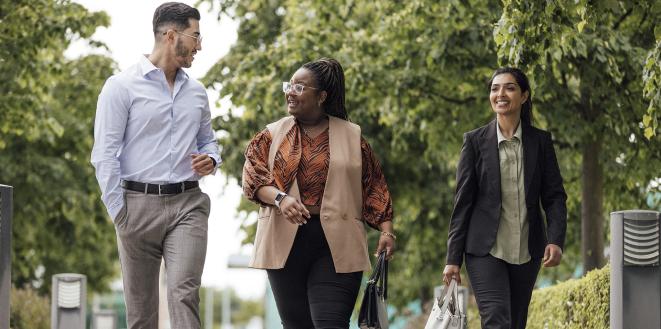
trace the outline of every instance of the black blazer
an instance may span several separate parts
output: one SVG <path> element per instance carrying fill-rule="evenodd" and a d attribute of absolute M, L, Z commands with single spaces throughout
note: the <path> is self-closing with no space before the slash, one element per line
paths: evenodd
<path fill-rule="evenodd" d="M 448 241 L 447 264 L 462 266 L 464 253 L 480 256 L 488 255 L 495 242 L 500 219 L 501 197 L 500 170 L 496 119 L 487 125 L 464 134 L 464 139 L 456 176 L 457 183 L 454 208 L 451 218 Z M 522 123 L 525 195 L 529 225 L 528 249 L 532 258 L 542 258 L 547 243 L 555 244 L 563 248 L 566 230 L 566 196 L 550 133 Z M 540 201 L 546 215 L 546 223 L 544 223 L 540 207 Z"/>

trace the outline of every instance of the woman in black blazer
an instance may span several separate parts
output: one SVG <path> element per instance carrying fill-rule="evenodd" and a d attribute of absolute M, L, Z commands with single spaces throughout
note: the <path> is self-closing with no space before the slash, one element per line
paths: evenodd
<path fill-rule="evenodd" d="M 447 263 L 443 272 L 443 280 L 447 283 L 454 278 L 460 283 L 460 268 L 465 257 L 467 270 L 480 312 L 482 328 L 525 328 L 529 303 L 540 266 L 550 267 L 558 265 L 561 260 L 566 228 L 566 196 L 550 133 L 531 126 L 532 106 L 530 85 L 524 73 L 517 68 L 501 68 L 495 71 L 489 84 L 491 106 L 497 117 L 487 125 L 464 134 L 464 141 L 457 170 L 457 183 L 454 207 L 449 228 Z M 546 224 L 541 213 L 540 204 L 546 215 Z"/>

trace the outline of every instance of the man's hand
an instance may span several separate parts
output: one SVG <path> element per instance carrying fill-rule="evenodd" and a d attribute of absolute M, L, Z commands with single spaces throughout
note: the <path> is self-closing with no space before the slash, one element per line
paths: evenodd
<path fill-rule="evenodd" d="M 212 159 L 206 154 L 191 154 L 191 167 L 196 174 L 200 176 L 204 176 L 209 174 L 213 172 L 215 168 L 214 169 L 214 164 Z"/>
<path fill-rule="evenodd" d="M 546 267 L 552 267 L 556 266 L 560 263 L 562 256 L 562 250 L 558 245 L 552 244 L 548 244 L 545 249 L 545 251 L 543 261 L 543 266 Z"/>

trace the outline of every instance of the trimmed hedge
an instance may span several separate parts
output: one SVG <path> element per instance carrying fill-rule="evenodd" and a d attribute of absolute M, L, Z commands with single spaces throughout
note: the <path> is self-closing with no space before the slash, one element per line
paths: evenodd
<path fill-rule="evenodd" d="M 10 299 L 10 329 L 50 329 L 50 302 L 48 297 L 38 295 L 36 291 L 30 288 L 20 289 L 12 287 Z"/>
<path fill-rule="evenodd" d="M 606 265 L 603 269 L 594 270 L 586 274 L 583 278 L 570 280 L 558 284 L 551 287 L 540 289 L 534 291 L 529 309 L 527 329 L 608 329 L 610 325 L 609 314 L 610 304 L 610 266 Z"/>

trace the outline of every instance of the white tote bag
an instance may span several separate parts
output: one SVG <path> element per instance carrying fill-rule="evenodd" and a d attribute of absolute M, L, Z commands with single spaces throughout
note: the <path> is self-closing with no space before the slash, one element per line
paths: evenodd
<path fill-rule="evenodd" d="M 467 329 L 466 314 L 463 305 L 464 304 L 459 302 L 458 293 L 458 287 L 456 281 L 453 279 L 449 285 L 445 287 L 445 292 L 441 295 L 444 297 L 435 300 L 431 313 L 425 326 L 425 329 Z"/>

